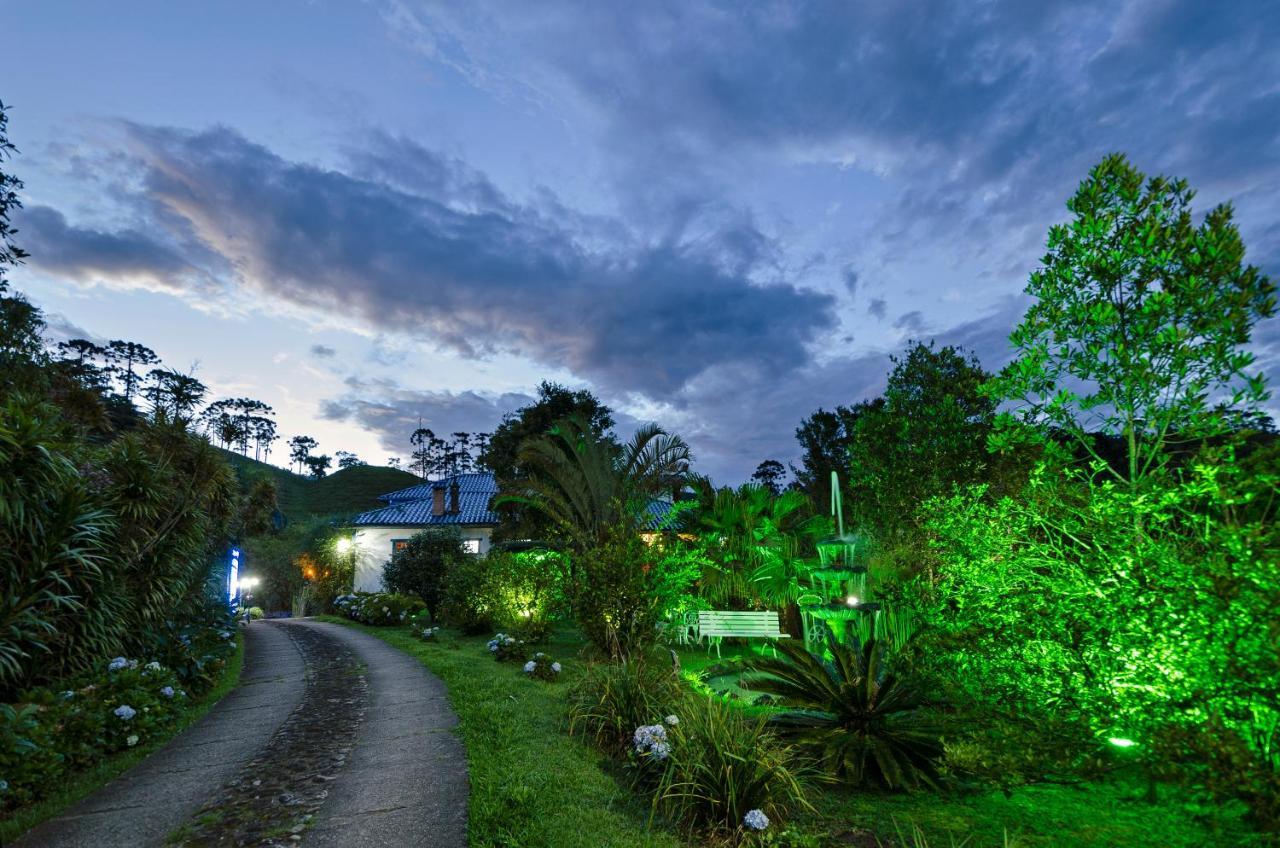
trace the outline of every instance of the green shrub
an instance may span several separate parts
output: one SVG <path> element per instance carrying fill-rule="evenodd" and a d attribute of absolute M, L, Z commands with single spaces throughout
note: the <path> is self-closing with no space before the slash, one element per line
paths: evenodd
<path fill-rule="evenodd" d="M 420 598 L 390 593 L 372 593 L 358 592 L 353 594 L 340 596 L 334 600 L 334 606 L 346 617 L 364 624 L 378 626 L 404 625 L 413 616 L 426 608 L 423 602 Z"/>
<path fill-rule="evenodd" d="M 384 583 L 389 592 L 419 596 L 433 616 L 439 616 L 447 572 L 467 556 L 457 527 L 428 528 L 410 537 L 402 548 L 396 551 L 384 568 L 383 577 Z"/>
<path fill-rule="evenodd" d="M 550 632 L 555 618 L 563 606 L 562 575 L 567 569 L 567 556 L 553 551 L 534 550 L 518 552 L 494 552 L 485 558 L 485 577 L 483 588 L 494 627 L 519 634 L 530 641 L 540 640 Z"/>
<path fill-rule="evenodd" d="M 663 766 L 654 791 L 654 807 L 687 831 L 726 837 L 735 841 L 753 831 L 764 830 L 784 820 L 797 808 L 810 809 L 801 778 L 804 768 L 794 751 L 769 731 L 763 718 L 752 718 L 721 698 L 688 698 L 675 711 L 676 722 L 664 722 L 667 753 L 653 764 Z"/>
<path fill-rule="evenodd" d="M 496 661 L 503 662 L 525 662 L 528 657 L 528 650 L 525 640 L 512 635 L 498 633 L 488 642 L 486 646 Z"/>
<path fill-rule="evenodd" d="M 255 606 L 245 609 L 245 617 L 250 621 L 262 620 L 265 616 L 265 611 L 260 607 Z"/>
<path fill-rule="evenodd" d="M 673 713 L 687 691 L 678 675 L 669 663 L 659 658 L 638 655 L 617 663 L 591 663 L 572 685 L 568 693 L 569 729 L 571 733 L 589 738 L 604 751 L 619 755 L 630 748 L 635 729 Z"/>
<path fill-rule="evenodd" d="M 774 696 L 793 710 L 772 717 L 773 726 L 802 742 L 829 772 L 856 785 L 872 779 L 892 789 L 932 783 L 936 775 L 936 762 L 943 752 L 939 729 L 925 710 L 921 696 L 883 667 L 880 646 L 873 640 L 845 644 L 832 640 L 830 660 L 811 653 L 802 645 L 782 642 L 777 646 L 780 657 L 753 659 L 749 687 Z"/>
<path fill-rule="evenodd" d="M 532 678 L 549 682 L 554 682 L 558 679 L 562 669 L 561 664 L 549 655 L 543 652 L 536 652 L 523 666 L 524 673 Z"/>
<path fill-rule="evenodd" d="M 658 597 L 651 591 L 652 585 L 661 581 L 663 560 L 636 533 L 615 527 L 600 545 L 576 558 L 573 591 L 574 614 L 582 631 L 597 649 L 611 659 L 620 660 L 645 651 L 656 643 L 659 614 Z"/>
<path fill-rule="evenodd" d="M 96 669 L 59 682 L 56 688 L 35 688 L 24 693 L 19 704 L 0 704 L 0 772 L 8 787 L 0 795 L 0 811 L 38 800 L 57 784 L 61 775 L 97 763 L 102 757 L 149 741 L 172 725 L 191 696 L 175 672 L 154 659 L 144 661 L 121 657 L 101 662 Z M 212 637 L 223 642 L 219 632 Z"/>
<path fill-rule="evenodd" d="M 442 596 L 443 618 L 450 625 L 459 629 L 466 635 L 478 635 L 494 628 L 495 612 L 489 590 L 489 565 L 486 558 L 468 556 L 454 564 L 447 574 Z"/>

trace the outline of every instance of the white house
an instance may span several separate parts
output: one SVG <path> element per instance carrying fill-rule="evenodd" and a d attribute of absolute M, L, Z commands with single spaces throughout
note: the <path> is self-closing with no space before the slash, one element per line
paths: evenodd
<path fill-rule="evenodd" d="M 493 474 L 484 472 L 458 474 L 379 496 L 388 506 L 363 513 L 350 522 L 355 529 L 352 539 L 357 551 L 354 584 L 355 591 L 383 591 L 383 568 L 394 552 L 412 536 L 426 528 L 440 526 L 457 526 L 466 549 L 481 556 L 488 553 L 493 529 L 498 525 L 498 516 L 491 508 L 491 500 L 499 490 Z"/>

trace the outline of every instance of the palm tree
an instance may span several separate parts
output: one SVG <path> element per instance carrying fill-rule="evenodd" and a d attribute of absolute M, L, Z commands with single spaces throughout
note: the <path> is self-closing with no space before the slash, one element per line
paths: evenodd
<path fill-rule="evenodd" d="M 556 423 L 547 434 L 523 441 L 518 452 L 519 461 L 530 472 L 520 483 L 519 489 L 502 495 L 497 502 L 526 505 L 547 515 L 563 534 L 570 547 L 583 552 L 599 545 L 611 529 L 639 530 L 653 499 L 682 485 L 692 459 L 685 441 L 652 423 L 642 427 L 620 448 L 610 439 L 596 435 L 585 418 L 575 415 Z"/>
<path fill-rule="evenodd" d="M 812 541 L 825 531 L 825 519 L 809 514 L 807 496 L 791 489 L 775 496 L 764 486 L 749 483 L 736 489 L 727 488 L 714 489 L 706 478 L 698 478 L 692 483 L 700 504 L 690 528 L 699 534 L 715 567 L 705 573 L 702 587 L 704 595 L 716 602 L 743 602 L 758 596 L 778 605 L 793 602 L 803 588 L 801 581 L 809 568 L 805 556 L 812 551 Z"/>

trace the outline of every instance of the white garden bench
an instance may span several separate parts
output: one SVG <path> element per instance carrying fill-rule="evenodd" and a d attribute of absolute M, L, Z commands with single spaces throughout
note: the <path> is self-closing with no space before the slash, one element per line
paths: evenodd
<path fill-rule="evenodd" d="M 716 648 L 717 657 L 720 657 L 720 643 L 723 638 L 761 638 L 773 640 L 790 637 L 787 633 L 780 631 L 779 618 L 777 611 L 727 611 L 706 610 L 697 612 L 697 633 L 699 639 L 709 638 Z"/>

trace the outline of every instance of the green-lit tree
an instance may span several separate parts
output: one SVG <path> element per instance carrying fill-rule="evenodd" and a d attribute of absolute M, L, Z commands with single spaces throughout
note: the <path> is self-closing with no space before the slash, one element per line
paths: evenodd
<path fill-rule="evenodd" d="M 990 440 L 1001 449 L 1028 440 L 1073 440 L 1092 462 L 1073 463 L 1069 452 L 1047 451 L 1021 494 L 992 500 L 977 486 L 929 506 L 940 562 L 937 578 L 926 592 L 920 659 L 990 733 L 972 762 L 1007 775 L 1107 763 L 1112 739 L 1153 778 L 1180 779 L 1206 788 L 1220 800 L 1242 798 L 1261 827 L 1280 830 L 1280 763 L 1275 740 L 1280 721 L 1280 585 L 1275 511 L 1280 462 L 1274 444 L 1260 448 L 1242 429 L 1267 391 L 1261 377 L 1246 373 L 1253 359 L 1245 349 L 1255 322 L 1274 313 L 1274 285 L 1245 261 L 1229 205 L 1214 208 L 1194 227 L 1185 181 L 1145 177 L 1118 155 L 1096 166 L 1068 205 L 1075 218 L 1049 232 L 1049 251 L 1026 290 L 1037 299 L 1012 337 L 1020 356 L 988 387 L 993 398 L 1021 402 Z M 1098 454 L 1094 430 L 1124 443 L 1120 461 Z"/>
<path fill-rule="evenodd" d="M 1228 203 L 1216 206 L 1195 226 L 1190 208 L 1194 194 L 1185 180 L 1146 176 L 1117 153 L 1099 162 L 1067 205 L 1074 220 L 1050 228 L 1047 252 L 1025 291 L 1036 300 L 1010 338 L 1019 355 L 989 386 L 992 397 L 1019 402 L 1020 408 L 1003 416 L 996 446 L 1005 446 L 1033 431 L 1009 426 L 1016 421 L 1069 434 L 1119 480 L 1135 488 L 1169 462 L 1171 445 L 1182 446 L 1229 430 L 1267 397 L 1263 374 L 1249 372 L 1255 357 L 1247 348 L 1255 322 L 1275 314 L 1277 292 L 1272 281 L 1244 261 L 1245 250 Z M 1096 454 L 1091 431 L 1122 437 L 1126 447 L 1123 469 L 1115 469 Z"/>

